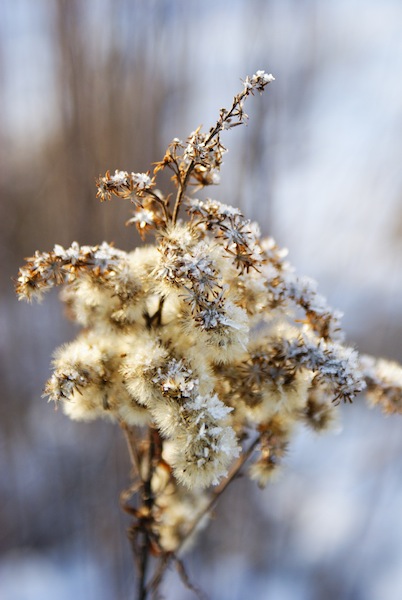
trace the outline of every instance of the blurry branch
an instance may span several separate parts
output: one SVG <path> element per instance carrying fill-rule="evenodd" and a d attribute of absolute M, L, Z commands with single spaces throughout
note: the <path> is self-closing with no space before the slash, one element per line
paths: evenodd
<path fill-rule="evenodd" d="M 121 1 L 106 5 L 109 37 L 95 36 L 96 47 L 90 45 L 85 34 L 88 25 L 82 17 L 83 6 L 77 0 L 58 3 L 56 20 L 59 44 L 60 66 L 58 73 L 58 83 L 61 124 L 59 147 L 61 175 L 69 184 L 61 201 L 66 204 L 80 198 L 80 204 L 76 206 L 74 218 L 81 226 L 80 236 L 88 235 L 88 219 L 90 224 L 93 241 L 99 241 L 99 232 L 102 228 L 103 211 L 98 215 L 93 211 L 95 194 L 94 181 L 97 174 L 107 166 L 129 162 L 146 166 L 158 150 L 161 113 L 165 89 L 164 78 L 153 70 L 152 77 L 146 65 L 148 45 L 141 46 L 130 39 L 131 47 L 125 48 L 121 32 L 125 3 Z M 143 123 L 152 123 L 153 127 L 145 132 Z M 117 212 L 116 222 L 122 223 Z M 145 96 L 148 103 L 142 102 Z"/>
<path fill-rule="evenodd" d="M 163 151 L 162 128 L 166 99 L 177 82 L 167 81 L 157 62 L 150 70 L 149 65 L 155 49 L 161 43 L 157 35 L 146 36 L 139 26 L 141 2 L 122 0 L 102 3 L 102 15 L 88 15 L 85 6 L 76 0 L 56 0 L 54 10 L 47 15 L 47 27 L 53 34 L 48 41 L 53 55 L 55 70 L 49 74 L 49 97 L 55 98 L 56 113 L 52 111 L 54 104 L 49 101 L 48 131 L 37 144 L 35 139 L 30 145 L 18 143 L 18 153 L 8 149 L 6 163 L 0 173 L 0 190 L 7 203 L 3 203 L 2 219 L 4 224 L 5 246 L 11 257 L 26 255 L 33 246 L 51 246 L 56 238 L 68 245 L 74 239 L 84 239 L 94 243 L 119 237 L 123 244 L 132 239 L 133 231 L 124 229 L 122 241 L 121 226 L 126 218 L 124 207 L 97 209 L 95 177 L 108 168 L 135 164 L 144 169 Z M 100 20 L 107 21 L 108 25 L 99 36 Z M 10 265 L 10 276 L 17 265 Z M 0 79 L 1 75 L 1 49 L 0 45 Z"/>

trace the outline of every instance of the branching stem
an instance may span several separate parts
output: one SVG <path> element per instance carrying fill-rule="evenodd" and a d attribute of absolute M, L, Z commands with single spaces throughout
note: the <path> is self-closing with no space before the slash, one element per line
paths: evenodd
<path fill-rule="evenodd" d="M 166 553 L 161 557 L 159 566 L 154 576 L 149 583 L 147 590 L 150 592 L 157 590 L 171 561 L 178 561 L 177 557 L 180 551 L 199 525 L 201 521 L 214 507 L 223 493 L 231 483 L 238 475 L 243 466 L 253 453 L 260 441 L 261 437 L 260 434 L 241 455 L 234 464 L 225 480 L 216 488 L 208 504 L 194 520 L 174 552 Z"/>
<path fill-rule="evenodd" d="M 155 457 L 159 452 L 157 440 L 159 436 L 157 431 L 150 427 L 148 433 L 147 445 L 142 454 L 139 450 L 139 443 L 135 437 L 133 429 L 124 422 L 120 423 L 125 435 L 131 463 L 141 483 L 137 488 L 133 487 L 139 498 L 139 506 L 135 509 L 124 507 L 126 511 L 134 516 L 134 521 L 127 532 L 131 544 L 133 555 L 138 571 L 137 600 L 146 600 L 148 596 L 148 591 L 146 582 L 149 563 L 152 532 L 150 526 L 152 522 L 152 518 L 154 503 L 154 496 L 152 492 L 151 483 L 155 466 Z"/>
<path fill-rule="evenodd" d="M 221 115 L 214 127 L 212 127 L 204 143 L 206 149 L 210 143 L 224 128 L 224 124 L 231 121 L 229 120 L 234 116 L 238 116 L 240 122 L 231 124 L 229 127 L 233 127 L 244 122 L 244 118 L 241 105 L 243 99 L 247 97 L 252 92 L 247 88 L 233 98 L 233 102 L 230 110 L 223 115 Z M 178 184 L 178 190 L 172 217 L 172 224 L 175 225 L 178 217 L 179 209 L 193 170 L 196 165 L 196 163 L 193 159 L 188 165 L 182 177 L 181 178 L 179 173 L 177 174 Z"/>
<path fill-rule="evenodd" d="M 195 166 L 195 162 L 191 161 L 188 166 L 185 172 L 182 180 L 179 180 L 179 187 L 176 199 L 172 217 L 172 224 L 175 225 L 176 223 L 180 207 L 189 179 L 193 170 Z"/>
<path fill-rule="evenodd" d="M 176 549 L 176 553 L 178 553 L 185 543 L 193 533 L 201 521 L 213 508 L 223 493 L 234 479 L 236 478 L 243 466 L 253 453 L 260 440 L 260 436 L 258 436 L 247 449 L 240 456 L 234 464 L 228 475 L 214 491 L 213 495 L 205 508 L 201 512 L 193 522 L 178 546 Z"/>

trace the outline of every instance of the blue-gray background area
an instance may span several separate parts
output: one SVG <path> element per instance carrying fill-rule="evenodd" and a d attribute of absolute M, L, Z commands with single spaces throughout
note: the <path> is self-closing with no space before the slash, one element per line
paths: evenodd
<path fill-rule="evenodd" d="M 55 292 L 41 304 L 28 306 L 15 300 L 11 280 L 25 257 L 58 244 L 112 242 L 127 250 L 140 243 L 133 230 L 124 227 L 130 209 L 122 200 L 100 205 L 95 196 L 94 178 L 108 169 L 147 170 L 174 136 L 183 138 L 201 124 L 207 129 L 241 86 L 240 78 L 264 68 L 277 78 L 264 94 L 248 100 L 249 125 L 226 133 L 223 141 L 230 149 L 224 160 L 220 186 L 207 192 L 221 201 L 238 206 L 289 251 L 289 259 L 299 273 L 314 277 L 331 305 L 343 310 L 347 337 L 363 351 L 402 361 L 401 259 L 402 227 L 402 4 L 397 0 L 208 0 L 204 1 L 76 0 L 3 0 L 0 24 L 0 228 L 1 241 L 0 368 L 0 600 L 126 599 L 133 596 L 133 568 L 125 530 L 128 524 L 118 507 L 119 493 L 129 483 L 129 464 L 119 429 L 106 423 L 74 424 L 40 397 L 54 347 L 74 337 L 76 329 L 65 320 Z M 351 406 L 340 407 L 338 430 L 321 438 L 302 430 L 292 442 L 280 479 L 262 491 L 244 478 L 233 484 L 216 512 L 216 516 L 186 560 L 190 577 L 215 600 L 322 600 L 392 600 L 402 597 L 402 483 L 400 417 L 386 418 L 359 399 Z M 163 589 L 167 600 L 192 598 L 172 570 Z"/>

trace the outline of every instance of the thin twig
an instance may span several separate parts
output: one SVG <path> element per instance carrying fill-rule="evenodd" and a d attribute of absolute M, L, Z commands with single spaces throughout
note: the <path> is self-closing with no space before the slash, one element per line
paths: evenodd
<path fill-rule="evenodd" d="M 149 593 L 155 593 L 158 589 L 161 583 L 166 570 L 170 562 L 173 558 L 173 554 L 171 552 L 167 552 L 162 555 L 160 560 L 159 565 L 155 572 L 153 577 L 149 583 L 147 589 Z"/>
<path fill-rule="evenodd" d="M 138 440 L 136 440 L 133 429 L 124 421 L 120 421 L 120 425 L 123 431 L 126 441 L 130 459 L 131 464 L 135 471 L 135 474 L 141 478 L 140 461 L 140 456 L 138 450 Z"/>
<path fill-rule="evenodd" d="M 187 187 L 188 182 L 191 174 L 195 166 L 194 160 L 192 160 L 188 166 L 185 172 L 183 179 L 179 183 L 179 189 L 177 195 L 173 212 L 172 220 L 172 224 L 175 225 L 177 220 L 179 210 L 183 196 Z"/>
<path fill-rule="evenodd" d="M 253 453 L 260 440 L 260 436 L 258 436 L 244 453 L 242 453 L 231 469 L 228 475 L 219 486 L 215 489 L 212 497 L 210 501 L 193 522 L 192 524 L 174 552 L 178 553 L 185 543 L 197 527 L 202 519 L 212 510 L 222 494 L 236 477 L 245 463 Z"/>
<path fill-rule="evenodd" d="M 157 590 L 162 581 L 165 572 L 171 561 L 179 561 L 177 555 L 183 547 L 185 543 L 194 532 L 201 521 L 213 508 L 223 493 L 239 473 L 244 464 L 251 456 L 260 441 L 260 434 L 241 455 L 234 464 L 225 480 L 215 490 L 212 497 L 207 505 L 200 513 L 193 522 L 182 539 L 174 552 L 165 553 L 161 558 L 160 564 L 148 586 L 148 591 L 153 591 Z"/>
<path fill-rule="evenodd" d="M 166 223 L 169 221 L 169 214 L 166 202 L 162 199 L 156 194 L 153 191 L 149 190 L 148 195 L 154 199 L 161 207 L 163 211 Z"/>
<path fill-rule="evenodd" d="M 155 431 L 149 427 L 148 452 L 148 459 L 145 465 L 138 449 L 138 441 L 134 435 L 133 429 L 121 420 L 121 426 L 125 435 L 131 463 L 139 479 L 138 484 L 129 489 L 136 490 L 140 500 L 140 504 L 138 508 L 131 509 L 127 505 L 127 500 L 123 507 L 126 511 L 134 516 L 135 520 L 129 528 L 128 534 L 138 574 L 137 600 L 146 600 L 148 593 L 146 582 L 147 571 L 149 562 L 150 552 L 150 537 L 149 524 L 153 509 L 154 500 L 151 487 L 151 482 L 154 470 L 155 436 Z M 141 541 L 138 543 L 139 536 Z"/>
<path fill-rule="evenodd" d="M 149 523 L 152 516 L 154 499 L 151 487 L 151 483 L 154 470 L 155 436 L 154 430 L 149 427 L 148 456 L 146 476 L 143 481 L 141 500 L 141 505 L 145 510 L 145 515 L 143 519 L 142 530 L 142 542 L 139 550 L 140 554 L 140 565 L 137 595 L 138 600 L 146 600 L 148 593 L 146 582 L 148 565 L 150 556 L 150 547 L 151 543 L 149 527 Z"/>
<path fill-rule="evenodd" d="M 209 133 L 204 142 L 204 146 L 207 148 L 210 143 L 224 128 L 224 124 L 229 121 L 235 114 L 236 109 L 240 110 L 237 115 L 239 118 L 239 122 L 231 124 L 228 128 L 231 128 L 244 122 L 244 118 L 241 109 L 241 104 L 243 99 L 252 94 L 252 90 L 246 89 L 233 98 L 232 106 L 229 111 L 219 118 L 215 126 L 211 128 Z M 196 165 L 196 161 L 192 160 L 187 167 L 182 178 L 178 173 L 179 188 L 177 194 L 172 217 L 173 226 L 176 223 L 180 206 L 188 184 L 191 175 Z"/>
<path fill-rule="evenodd" d="M 175 560 L 177 570 L 181 580 L 186 588 L 193 592 L 199 600 L 207 600 L 207 597 L 204 592 L 192 583 L 186 570 L 183 562 L 176 556 L 174 556 L 174 562 Z"/>

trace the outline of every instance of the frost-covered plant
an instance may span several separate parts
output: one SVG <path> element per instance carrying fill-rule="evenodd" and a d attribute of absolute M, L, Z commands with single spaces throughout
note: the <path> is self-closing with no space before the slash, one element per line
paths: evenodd
<path fill-rule="evenodd" d="M 158 587 L 167 564 L 173 559 L 184 573 L 178 555 L 208 515 L 217 498 L 249 459 L 249 475 L 263 487 L 277 470 L 296 427 L 303 423 L 320 432 L 332 425 L 337 403 L 350 401 L 366 387 L 369 400 L 381 404 L 386 412 L 402 412 L 402 369 L 398 365 L 359 356 L 355 350 L 344 345 L 339 313 L 331 309 L 317 292 L 315 282 L 296 275 L 286 259 L 286 252 L 278 247 L 272 238 L 262 238 L 257 224 L 249 221 L 238 209 L 212 199 L 197 200 L 188 190 L 217 184 L 224 150 L 220 133 L 245 122 L 244 101 L 250 95 L 264 90 L 275 78 L 262 70 L 246 78 L 230 109 L 221 109 L 217 123 L 205 134 L 198 128 L 184 141 L 175 138 L 151 173 L 108 172 L 97 181 L 99 198 L 103 201 L 115 196 L 132 201 L 134 212 L 127 224 L 134 224 L 143 238 L 152 233 L 155 242 L 126 253 L 105 242 L 98 246 L 80 246 L 75 242 L 67 250 L 57 244 L 51 252 L 36 253 L 19 272 L 16 289 L 20 299 L 40 299 L 45 291 L 63 284 L 62 298 L 72 318 L 84 328 L 76 340 L 57 349 L 53 363 L 54 371 L 45 388 L 45 395 L 61 406 L 70 418 L 89 421 L 101 417 L 119 423 L 126 435 L 135 473 L 133 485 L 123 496 L 124 506 L 135 519 L 129 533 L 139 570 L 138 598 L 145 598 Z M 163 169 L 172 172 L 173 192 L 165 194 L 157 187 L 157 176 Z M 150 553 L 159 558 L 152 578 L 148 574 Z"/>

